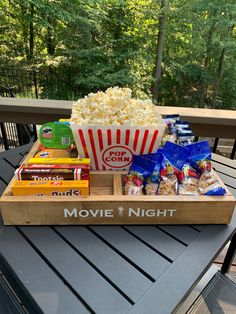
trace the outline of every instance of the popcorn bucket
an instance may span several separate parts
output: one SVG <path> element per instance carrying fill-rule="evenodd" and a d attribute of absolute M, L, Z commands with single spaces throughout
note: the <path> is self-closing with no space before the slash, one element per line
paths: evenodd
<path fill-rule="evenodd" d="M 83 126 L 71 123 L 71 126 L 75 142 L 77 146 L 79 156 L 83 158 L 85 157 L 91 159 L 91 168 L 94 170 L 128 170 L 132 161 L 133 155 L 138 155 L 156 152 L 165 130 L 165 126 L 164 122 L 154 127 L 139 127 L 117 126 Z"/>

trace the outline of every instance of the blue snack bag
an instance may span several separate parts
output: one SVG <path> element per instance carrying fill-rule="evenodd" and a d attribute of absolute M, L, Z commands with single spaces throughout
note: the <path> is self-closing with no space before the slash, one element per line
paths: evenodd
<path fill-rule="evenodd" d="M 155 156 L 150 158 L 146 157 L 147 156 L 151 157 L 149 156 L 152 154 L 147 154 L 145 155 L 135 155 L 133 156 L 132 165 L 134 164 L 144 169 L 150 173 L 152 173 L 154 170 L 156 166 Z M 155 155 L 154 153 L 153 155 Z M 132 169 L 132 166 L 131 167 Z"/>
<path fill-rule="evenodd" d="M 142 195 L 143 193 L 142 191 L 145 178 L 151 173 L 148 172 L 144 169 L 134 164 L 132 164 L 129 172 L 126 176 L 125 178 L 125 182 L 124 191 L 125 195 Z"/>
<path fill-rule="evenodd" d="M 175 127 L 175 123 L 180 120 L 179 114 L 172 114 L 170 115 L 166 115 L 165 119 L 164 120 L 164 121 L 167 125 L 169 129 L 169 133 L 172 134 L 176 134 L 177 130 Z"/>
<path fill-rule="evenodd" d="M 129 172 L 125 179 L 125 194 L 132 194 L 141 195 L 143 186 L 148 194 L 156 194 L 157 188 L 158 188 L 160 168 L 162 157 L 161 150 L 156 153 L 152 154 L 138 155 L 134 155 L 131 167 Z M 152 190 L 156 190 L 152 193 L 149 193 L 150 189 L 152 184 Z"/>
<path fill-rule="evenodd" d="M 178 176 L 182 168 L 185 161 L 187 160 L 189 152 L 188 151 L 185 147 L 179 145 L 171 142 L 166 142 L 165 146 L 163 148 L 163 159 L 162 161 L 160 175 L 161 179 L 160 184 L 158 190 L 158 194 L 161 195 L 177 195 L 178 187 Z"/>
<path fill-rule="evenodd" d="M 221 186 L 221 184 L 217 178 L 215 177 L 213 172 L 211 171 L 204 171 L 201 175 L 200 180 L 199 178 L 198 184 L 199 194 L 204 195 L 216 195 L 221 196 L 226 194 L 226 190 Z"/>
<path fill-rule="evenodd" d="M 193 143 L 194 141 L 194 135 L 191 129 L 187 128 L 185 129 L 184 129 L 180 131 L 178 129 L 177 134 L 177 143 L 183 146 L 186 146 Z"/>
<path fill-rule="evenodd" d="M 189 155 L 188 160 L 193 168 L 200 174 L 207 170 L 207 171 L 211 171 L 211 149 L 208 141 L 206 140 L 202 141 L 191 144 L 186 146 L 189 152 Z"/>
<path fill-rule="evenodd" d="M 151 175 L 147 177 L 147 178 L 144 185 L 146 194 L 149 195 L 156 195 L 159 186 L 160 180 L 160 173 L 161 165 L 163 158 L 162 149 L 158 149 L 158 151 L 157 152 L 153 154 L 149 154 L 143 155 L 146 158 L 151 161 L 155 161 L 156 164 L 154 169 Z"/>
<path fill-rule="evenodd" d="M 166 142 L 166 143 L 163 148 L 162 152 L 163 156 L 162 169 L 166 168 L 166 164 L 169 163 L 169 170 L 171 174 L 173 173 L 177 174 L 182 168 L 184 163 L 188 158 L 189 154 L 189 150 L 186 148 L 182 146 L 175 143 L 170 142 Z M 166 169 L 166 170 L 168 174 L 168 169 Z"/>
<path fill-rule="evenodd" d="M 145 158 L 153 161 L 157 163 L 161 163 L 161 162 L 163 158 L 163 150 L 162 148 L 158 148 L 157 152 L 155 153 L 150 154 L 146 154 L 142 155 L 142 157 L 146 157 Z"/>
<path fill-rule="evenodd" d="M 124 191 L 126 195 L 141 195 L 144 193 L 142 192 L 146 178 L 151 175 L 155 167 L 156 163 L 153 161 L 146 158 L 142 156 L 135 155 L 133 158 L 132 164 L 128 173 L 125 178 L 125 184 Z"/>
<path fill-rule="evenodd" d="M 208 141 L 203 141 L 188 145 L 187 148 L 189 151 L 189 162 L 193 167 L 200 175 L 198 182 L 198 186 L 199 194 L 204 195 L 225 195 L 226 193 L 225 189 L 221 185 L 221 184 L 212 171 L 211 158 L 211 150 Z"/>
<path fill-rule="evenodd" d="M 177 120 L 175 123 L 175 129 L 180 132 L 188 128 L 189 128 L 189 122 L 185 121 Z"/>
<path fill-rule="evenodd" d="M 191 167 L 190 163 L 189 162 L 185 162 L 180 173 L 178 177 L 179 185 L 178 194 L 181 195 L 199 195 L 198 186 L 198 182 L 199 176 L 195 169 Z"/>

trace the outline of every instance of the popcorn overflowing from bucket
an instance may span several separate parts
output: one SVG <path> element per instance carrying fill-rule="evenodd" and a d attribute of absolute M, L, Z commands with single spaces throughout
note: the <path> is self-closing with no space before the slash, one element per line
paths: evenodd
<path fill-rule="evenodd" d="M 78 151 L 80 157 L 89 157 L 91 160 L 91 168 L 97 170 L 127 170 L 131 163 L 134 154 L 143 154 L 155 152 L 157 150 L 165 129 L 165 125 L 157 111 L 157 109 L 150 100 L 131 99 L 131 90 L 127 88 L 121 88 L 115 87 L 109 88 L 105 92 L 92 93 L 73 104 L 71 119 L 71 126 Z"/>
<path fill-rule="evenodd" d="M 73 104 L 71 117 L 70 121 L 82 125 L 115 125 L 144 126 L 155 126 L 160 122 L 161 118 L 158 114 L 157 109 L 152 103 L 151 100 L 144 100 L 131 98 L 132 89 L 115 87 L 113 88 L 109 88 L 104 92 L 91 93 Z"/>

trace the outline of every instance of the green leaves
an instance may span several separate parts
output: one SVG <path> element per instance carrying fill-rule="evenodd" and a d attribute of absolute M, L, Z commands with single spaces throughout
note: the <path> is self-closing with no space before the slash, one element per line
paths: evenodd
<path fill-rule="evenodd" d="M 159 103 L 169 105 L 200 106 L 212 106 L 213 95 L 217 94 L 215 107 L 234 107 L 236 103 L 235 95 L 236 87 L 236 5 L 235 0 L 169 0 L 165 10 L 161 9 L 161 0 L 28 0 L 0 0 L 0 61 L 3 65 L 7 63 L 22 67 L 35 66 L 48 75 L 48 80 L 41 83 L 41 96 L 55 98 L 72 98 L 81 97 L 90 92 L 116 85 L 131 87 L 137 97 L 150 98 L 157 47 L 157 43 L 160 15 L 165 12 L 166 20 L 164 28 L 164 39 L 161 78 L 159 82 Z"/>

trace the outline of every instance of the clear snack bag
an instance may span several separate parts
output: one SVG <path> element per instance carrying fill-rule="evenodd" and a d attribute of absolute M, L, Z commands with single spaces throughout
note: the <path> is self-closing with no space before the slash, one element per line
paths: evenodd
<path fill-rule="evenodd" d="M 227 194 L 225 190 L 221 185 L 221 184 L 212 171 L 211 158 L 211 150 L 208 141 L 202 141 L 200 142 L 194 143 L 187 146 L 187 148 L 189 151 L 189 161 L 192 167 L 199 173 L 200 177 L 198 183 L 199 194 L 204 195 L 222 195 Z"/>
<path fill-rule="evenodd" d="M 187 162 L 185 162 L 180 173 L 178 177 L 179 181 L 179 187 L 178 194 L 181 195 L 199 195 L 198 188 L 198 182 L 199 176 L 194 168 L 192 168 L 190 164 Z"/>
<path fill-rule="evenodd" d="M 163 159 L 162 161 L 160 175 L 161 179 L 160 184 L 158 190 L 158 194 L 161 195 L 177 195 L 178 189 L 178 176 L 182 168 L 182 167 L 188 156 L 188 151 L 186 148 L 179 145 L 171 142 L 167 142 L 163 148 Z"/>

